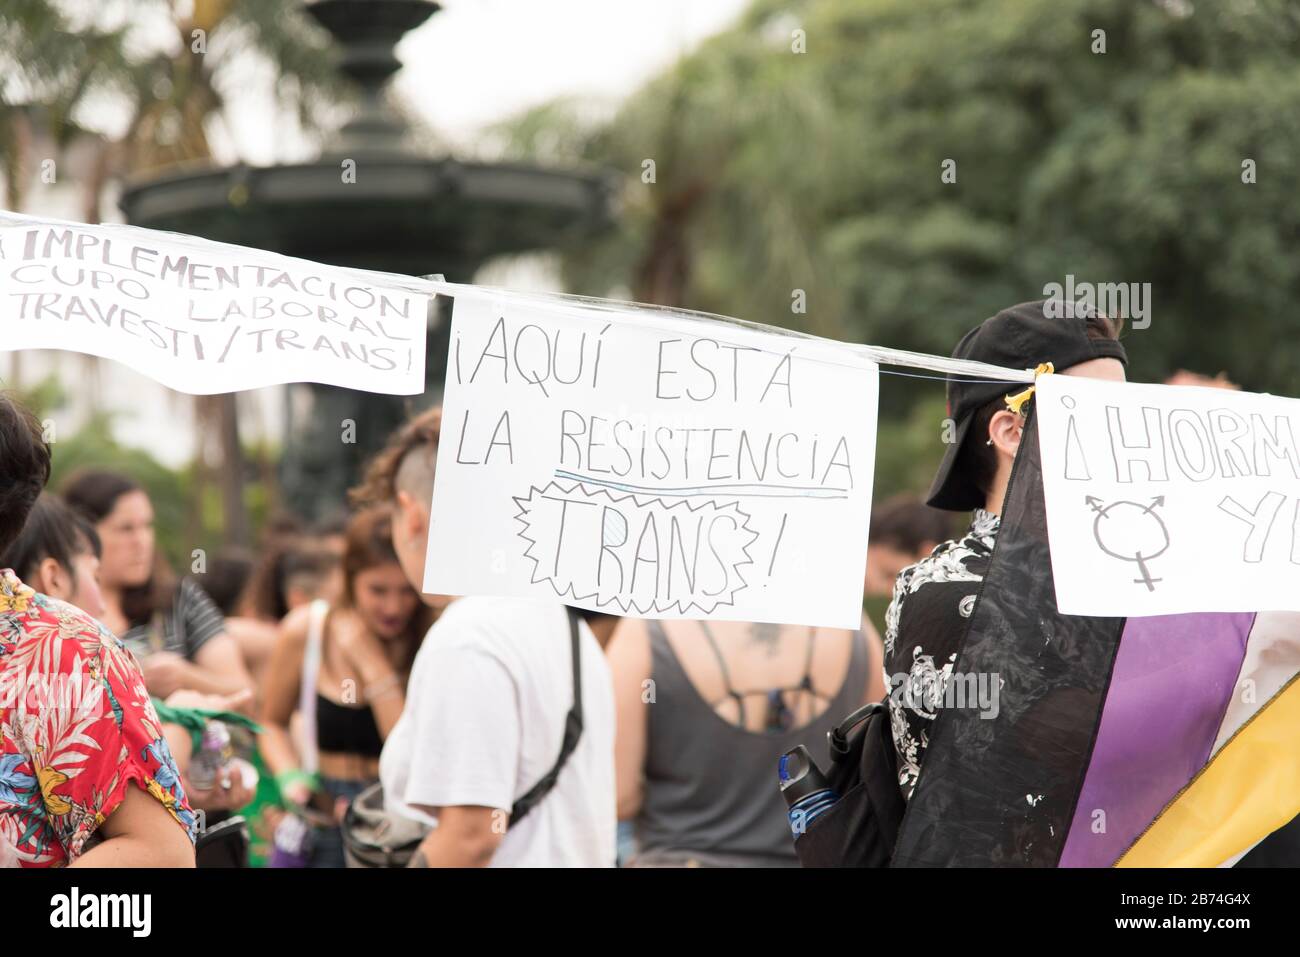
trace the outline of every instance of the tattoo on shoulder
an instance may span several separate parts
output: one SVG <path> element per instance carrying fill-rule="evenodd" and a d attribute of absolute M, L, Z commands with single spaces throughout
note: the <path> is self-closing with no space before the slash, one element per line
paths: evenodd
<path fill-rule="evenodd" d="M 751 639 L 754 643 L 765 646 L 768 655 L 772 656 L 776 654 L 779 648 L 780 626 L 772 623 L 750 623 L 749 628 Z"/>

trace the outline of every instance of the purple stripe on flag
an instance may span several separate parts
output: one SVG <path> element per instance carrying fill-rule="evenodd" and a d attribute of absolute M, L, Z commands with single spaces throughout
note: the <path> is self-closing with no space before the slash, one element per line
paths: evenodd
<path fill-rule="evenodd" d="M 1111 865 L 1180 789 L 1199 771 L 1208 760 L 1237 679 L 1255 614 L 1236 614 L 1191 614 L 1128 619 L 1122 634 L 1091 760 L 1059 865 L 1063 867 L 1099 867 Z"/>

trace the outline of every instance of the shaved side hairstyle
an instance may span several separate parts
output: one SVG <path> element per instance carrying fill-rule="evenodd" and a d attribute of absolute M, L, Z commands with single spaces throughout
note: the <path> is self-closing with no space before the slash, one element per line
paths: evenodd
<path fill-rule="evenodd" d="M 361 484 L 350 492 L 351 502 L 358 507 L 388 505 L 395 501 L 398 491 L 405 491 L 424 507 L 428 508 L 432 498 L 437 450 L 440 437 L 441 407 L 434 407 L 415 416 L 393 435 L 384 449 L 373 458 L 366 470 Z"/>

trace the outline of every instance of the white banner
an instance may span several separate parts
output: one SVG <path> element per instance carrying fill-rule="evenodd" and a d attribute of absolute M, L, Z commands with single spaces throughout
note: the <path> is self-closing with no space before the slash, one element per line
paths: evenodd
<path fill-rule="evenodd" d="M 1143 616 L 1177 613 L 1300 609 L 1300 428 L 1300 400 L 1218 389 L 1109 382 L 1062 375 L 1039 377 L 1036 399 L 1049 537 L 1058 606 L 1066 615 Z"/>
<path fill-rule="evenodd" d="M 855 628 L 859 626 L 874 463 L 878 380 L 875 362 L 823 341 L 772 334 L 722 322 L 707 322 L 629 306 L 622 310 L 462 289 L 456 294 L 424 590 L 430 594 L 546 596 L 588 609 L 653 618 L 711 618 Z"/>
<path fill-rule="evenodd" d="M 429 282 L 397 275 L 325 266 L 272 253 L 165 232 L 112 225 L 92 226 L 4 214 L 0 218 L 0 300 L 5 308 L 0 350 L 59 348 L 117 360 L 177 391 L 205 395 L 289 382 L 318 382 L 366 391 L 404 395 L 424 392 L 425 339 L 432 292 Z"/>

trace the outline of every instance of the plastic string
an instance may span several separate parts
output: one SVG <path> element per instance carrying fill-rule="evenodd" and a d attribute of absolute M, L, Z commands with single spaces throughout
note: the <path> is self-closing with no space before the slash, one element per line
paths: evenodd
<path fill-rule="evenodd" d="M 417 277 L 348 267 L 330 266 L 334 270 L 359 282 L 420 293 L 476 296 L 510 301 L 572 313 L 576 310 L 625 318 L 657 316 L 691 322 L 729 325 L 767 334 L 805 341 L 831 353 L 840 351 L 881 364 L 924 369 L 935 372 L 1009 384 L 1033 383 L 1034 369 L 1012 369 L 984 363 L 870 345 L 843 342 L 780 327 L 746 321 L 727 316 L 674 307 L 549 292 L 522 293 L 500 288 L 448 282 L 439 274 Z M 268 251 L 219 242 L 172 231 L 156 230 L 124 224 L 90 224 L 0 210 L 0 227 L 47 226 L 100 230 L 144 243 L 151 242 L 150 237 L 162 235 L 170 241 L 193 250 L 210 250 L 218 254 L 273 262 L 285 269 L 313 267 L 321 264 Z M 809 356 L 817 361 L 837 364 L 825 356 Z"/>
<path fill-rule="evenodd" d="M 801 340 L 830 351 L 843 351 L 877 363 L 925 369 L 950 375 L 965 375 L 976 379 L 1016 384 L 1034 382 L 1034 370 L 1008 368 L 990 364 L 870 345 L 842 342 L 797 331 L 700 311 L 657 305 L 549 292 L 524 293 L 493 287 L 448 282 L 438 277 L 424 277 L 438 291 L 451 296 L 464 295 L 519 303 L 563 312 L 586 311 L 598 315 L 620 316 L 626 318 L 640 315 L 659 316 L 682 321 L 729 325 L 767 334 Z M 829 363 L 828 358 L 812 357 Z M 672 331 L 661 326 L 651 327 Z"/>

